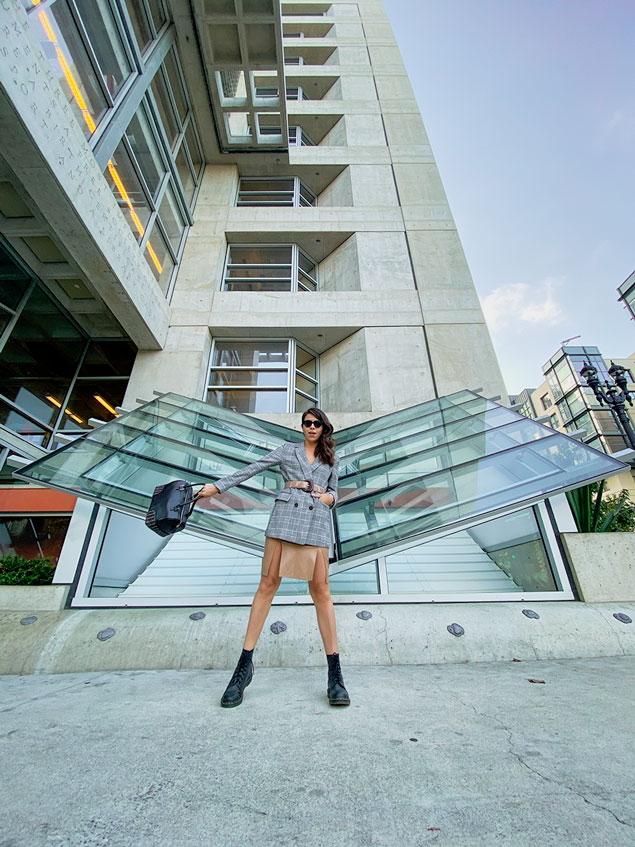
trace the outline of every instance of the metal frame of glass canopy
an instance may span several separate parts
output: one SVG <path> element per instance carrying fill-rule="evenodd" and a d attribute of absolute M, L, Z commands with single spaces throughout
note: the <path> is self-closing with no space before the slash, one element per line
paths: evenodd
<path fill-rule="evenodd" d="M 381 560 L 397 551 L 544 501 L 548 497 L 619 472 L 625 467 L 621 462 L 470 391 L 466 390 L 369 420 L 336 433 L 340 463 L 339 500 L 334 523 L 334 561 L 330 573 L 337 574 L 373 560 Z M 86 434 L 53 453 L 15 471 L 16 477 L 77 495 L 117 511 L 144 517 L 154 486 L 179 477 L 200 484 L 233 473 L 286 441 L 299 441 L 303 436 L 294 430 L 174 394 L 165 394 Z M 247 552 L 260 553 L 264 546 L 263 522 L 283 481 L 276 469 L 268 469 L 193 511 L 186 531 Z M 543 527 L 550 524 L 541 506 Z"/>

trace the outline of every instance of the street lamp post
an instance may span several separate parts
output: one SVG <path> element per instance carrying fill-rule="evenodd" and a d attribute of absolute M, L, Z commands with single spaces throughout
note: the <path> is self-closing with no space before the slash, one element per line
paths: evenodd
<path fill-rule="evenodd" d="M 627 380 L 625 374 L 625 368 L 612 362 L 608 372 L 615 384 L 611 384 L 607 381 L 603 386 L 597 375 L 597 370 L 585 361 L 584 365 L 580 372 L 580 376 L 584 378 L 587 384 L 593 391 L 596 398 L 600 405 L 607 405 L 615 415 L 623 431 L 626 440 L 630 445 L 635 450 L 635 432 L 625 407 L 626 401 L 633 407 L 633 396 L 627 387 Z"/>

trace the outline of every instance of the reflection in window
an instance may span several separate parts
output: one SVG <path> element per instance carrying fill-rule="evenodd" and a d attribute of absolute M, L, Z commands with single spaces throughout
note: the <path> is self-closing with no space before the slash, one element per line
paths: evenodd
<path fill-rule="evenodd" d="M 161 181 L 167 170 L 145 112 L 144 106 L 141 105 L 129 125 L 125 134 L 152 198 L 155 198 Z"/>
<path fill-rule="evenodd" d="M 13 326 L 0 354 L 0 422 L 34 444 L 45 446 L 51 442 L 51 434 L 58 430 L 86 430 L 90 416 L 110 421 L 116 414 L 115 406 L 121 404 L 136 353 L 136 347 L 127 339 L 88 339 L 85 334 L 38 283 L 29 281 L 30 292 L 17 307 Z M 11 258 L 5 253 L 2 264 L 6 269 L 11 267 Z"/>
<path fill-rule="evenodd" d="M 558 590 L 551 564 L 534 510 L 530 508 L 504 516 L 468 529 L 418 545 L 386 557 L 386 569 L 389 592 L 395 594 L 466 594 L 536 592 L 552 592 Z"/>
<path fill-rule="evenodd" d="M 214 401 L 225 408 L 244 413 L 281 413 L 305 410 L 317 404 L 317 357 L 293 340 L 273 341 L 229 341 L 217 339 L 214 343 L 207 401 Z"/>
<path fill-rule="evenodd" d="M 132 71 L 132 67 L 124 48 L 121 37 L 108 0 L 93 0 L 93 2 L 83 4 L 79 7 L 82 23 L 86 30 L 91 47 L 95 54 L 101 72 L 102 78 L 113 101 Z M 53 10 L 60 4 L 58 0 Z"/>
<path fill-rule="evenodd" d="M 138 241 L 142 240 L 151 212 L 149 202 L 145 195 L 131 159 L 124 146 L 121 141 L 108 165 L 105 174 L 126 221 Z"/>
<path fill-rule="evenodd" d="M 108 103 L 97 78 L 97 70 L 93 67 L 76 25 L 65 0 L 58 0 L 58 2 L 41 10 L 33 10 L 40 24 L 40 35 L 43 50 L 56 74 L 60 85 L 87 139 L 92 135 L 99 121 L 106 111 Z"/>
<path fill-rule="evenodd" d="M 315 291 L 317 287 L 317 264 L 296 245 L 231 245 L 228 249 L 227 261 L 224 282 L 224 290 L 231 291 Z"/>
<path fill-rule="evenodd" d="M 57 564 L 63 543 L 70 520 L 70 516 L 21 515 L 0 517 L 0 556 L 11 554 L 28 559 L 51 557 L 53 566 Z"/>

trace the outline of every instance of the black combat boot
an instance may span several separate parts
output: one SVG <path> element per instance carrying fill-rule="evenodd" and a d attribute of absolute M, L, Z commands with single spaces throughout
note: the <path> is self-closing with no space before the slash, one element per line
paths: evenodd
<path fill-rule="evenodd" d="M 346 706 L 350 705 L 350 699 L 347 691 L 344 685 L 339 659 L 339 653 L 327 654 L 328 668 L 328 684 L 327 693 L 330 705 L 339 706 Z"/>
<path fill-rule="evenodd" d="M 226 707 L 233 707 L 242 704 L 244 689 L 249 685 L 252 680 L 254 672 L 254 667 L 252 659 L 253 650 L 248 651 L 243 649 L 237 665 L 230 681 L 220 701 L 221 706 Z"/>

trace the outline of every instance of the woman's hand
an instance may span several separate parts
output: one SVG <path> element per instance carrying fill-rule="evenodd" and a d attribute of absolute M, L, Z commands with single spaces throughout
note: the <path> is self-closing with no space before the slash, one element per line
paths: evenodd
<path fill-rule="evenodd" d="M 205 484 L 199 493 L 197 498 L 206 498 L 214 496 L 220 493 L 217 487 L 213 484 Z"/>
<path fill-rule="evenodd" d="M 314 492 L 312 492 L 312 496 L 320 500 L 321 502 L 329 507 L 333 504 L 335 499 L 333 494 L 329 493 L 325 493 L 321 494 Z"/>

